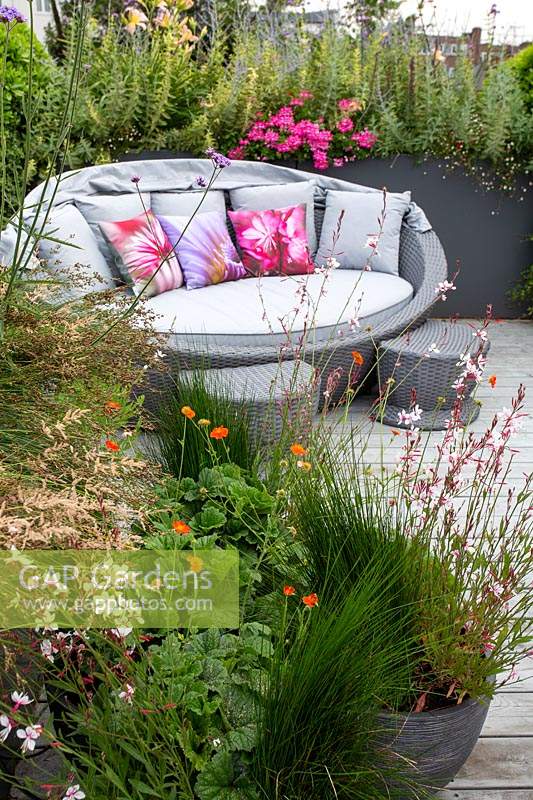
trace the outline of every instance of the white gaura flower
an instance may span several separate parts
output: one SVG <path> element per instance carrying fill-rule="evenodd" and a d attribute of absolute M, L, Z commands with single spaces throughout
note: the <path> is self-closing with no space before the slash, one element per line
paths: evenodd
<path fill-rule="evenodd" d="M 116 628 L 110 629 L 112 633 L 119 638 L 125 638 L 132 632 L 133 628 L 129 627 L 118 627 Z"/>
<path fill-rule="evenodd" d="M 135 688 L 127 682 L 125 689 L 119 693 L 119 698 L 125 702 L 131 704 L 132 702 L 133 696 L 135 692 Z"/>
<path fill-rule="evenodd" d="M 23 753 L 30 752 L 34 750 L 36 743 L 40 736 L 43 730 L 42 724 L 34 724 L 17 730 L 17 737 L 23 740 L 21 744 L 21 749 Z"/>
<path fill-rule="evenodd" d="M 7 715 L 3 714 L 0 717 L 0 726 L 2 726 L 0 732 L 0 742 L 5 742 L 11 732 L 13 728 L 13 723 Z"/>
<path fill-rule="evenodd" d="M 12 691 L 11 698 L 14 704 L 14 710 L 17 710 L 19 707 L 28 705 L 32 703 L 33 701 L 26 693 L 22 693 L 17 691 Z"/>
<path fill-rule="evenodd" d="M 80 788 L 79 784 L 73 784 L 67 788 L 63 797 L 62 800 L 83 800 L 86 796 L 84 792 Z"/>

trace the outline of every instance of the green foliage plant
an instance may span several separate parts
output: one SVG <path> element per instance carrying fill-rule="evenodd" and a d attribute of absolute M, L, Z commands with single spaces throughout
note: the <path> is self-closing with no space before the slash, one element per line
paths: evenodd
<path fill-rule="evenodd" d="M 271 661 L 266 689 L 259 711 L 257 748 L 254 757 L 254 772 L 263 797 L 320 800 L 352 798 L 362 800 L 411 796 L 424 797 L 424 792 L 411 795 L 409 781 L 402 780 L 378 743 L 379 722 L 378 715 L 383 705 L 404 692 L 410 683 L 407 663 L 394 635 L 394 618 L 387 594 L 389 586 L 383 582 L 384 574 L 395 577 L 395 565 L 391 565 L 387 554 L 376 552 L 355 587 L 347 582 L 335 587 L 333 581 L 312 607 L 302 602 L 297 593 L 289 594 L 290 586 L 286 586 L 284 602 L 288 629 L 297 629 L 288 646 L 283 630 Z"/>

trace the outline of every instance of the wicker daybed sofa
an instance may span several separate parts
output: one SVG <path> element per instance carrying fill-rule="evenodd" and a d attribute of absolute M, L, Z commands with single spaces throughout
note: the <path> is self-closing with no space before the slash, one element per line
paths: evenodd
<path fill-rule="evenodd" d="M 346 378 L 353 365 L 352 351 L 357 351 L 365 358 L 356 378 L 361 381 L 373 367 L 377 344 L 423 322 L 429 308 L 436 298 L 435 287 L 447 277 L 446 260 L 438 238 L 421 209 L 411 202 L 402 222 L 397 283 L 387 282 L 391 276 L 369 273 L 362 276 L 364 299 L 359 315 L 359 327 L 349 326 L 347 311 L 342 319 L 335 319 L 335 290 L 339 296 L 339 313 L 353 277 L 345 274 L 351 270 L 335 270 L 332 277 L 334 292 L 327 302 L 326 318 L 316 317 L 312 330 L 307 330 L 305 348 L 301 344 L 302 332 L 296 325 L 289 338 L 279 323 L 279 308 L 273 308 L 274 330 L 271 321 L 265 323 L 264 299 L 254 285 L 260 279 L 250 278 L 189 291 L 181 288 L 144 301 L 158 316 L 157 329 L 167 335 L 169 361 L 173 369 L 187 369 L 199 362 L 215 370 L 273 363 L 294 358 L 295 351 L 320 370 L 323 391 L 332 369 L 341 376 L 335 392 L 337 398 L 346 387 Z M 169 204 L 179 203 L 185 194 L 198 193 L 197 176 L 209 179 L 212 172 L 211 161 L 203 159 L 157 159 L 89 167 L 64 175 L 57 186 L 48 186 L 43 198 L 51 207 L 49 227 L 60 238 L 70 226 L 77 249 L 56 245 L 53 261 L 61 265 L 83 263 L 84 236 L 76 231 L 76 219 L 83 217 L 99 248 L 103 250 L 97 223 L 102 206 L 106 207 L 107 219 L 121 220 L 138 213 L 139 190 L 147 206 L 168 214 Z M 314 192 L 314 219 L 316 238 L 320 237 L 327 191 L 366 192 L 382 191 L 332 178 L 269 164 L 243 161 L 234 163 L 220 174 L 213 189 L 224 192 L 227 207 L 230 192 L 238 188 L 294 184 L 311 180 L 316 181 Z M 25 220 L 30 226 L 43 193 L 41 185 L 27 195 Z M 4 231 L 0 244 L 0 261 L 7 263 L 16 231 L 12 228 Z M 290 292 L 282 278 L 263 279 L 263 289 L 277 296 Z M 108 275 L 93 282 L 91 289 L 110 289 L 115 280 Z M 50 245 L 45 239 L 38 246 L 39 255 L 47 257 Z M 181 323 L 181 310 L 186 309 L 186 322 Z M 279 281 L 279 295 L 270 281 Z M 259 327 L 255 330 L 251 321 L 255 317 Z M 280 190 L 279 205 L 283 206 L 283 194 Z M 295 300 L 287 299 L 287 311 Z M 401 298 L 395 294 L 398 285 L 401 289 Z M 133 174 L 140 179 L 137 183 L 131 181 Z M 389 298 L 387 286 L 394 288 Z"/>

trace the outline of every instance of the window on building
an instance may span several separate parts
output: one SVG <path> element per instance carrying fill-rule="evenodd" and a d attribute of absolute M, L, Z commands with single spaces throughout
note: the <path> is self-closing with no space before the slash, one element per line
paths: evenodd
<path fill-rule="evenodd" d="M 37 0 L 36 4 L 36 8 L 37 12 L 42 13 L 51 13 L 51 9 L 50 0 Z"/>

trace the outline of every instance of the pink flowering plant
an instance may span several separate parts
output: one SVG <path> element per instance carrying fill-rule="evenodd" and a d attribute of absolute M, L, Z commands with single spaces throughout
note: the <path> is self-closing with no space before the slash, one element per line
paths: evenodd
<path fill-rule="evenodd" d="M 259 114 L 237 146 L 229 154 L 232 159 L 280 160 L 291 157 L 301 160 L 311 160 L 316 169 L 326 169 L 331 166 L 340 167 L 347 163 L 367 156 L 378 140 L 377 134 L 367 129 L 362 123 L 363 106 L 357 99 L 343 98 L 337 102 L 337 112 L 331 123 L 327 124 L 323 117 L 312 115 L 312 93 L 304 90 L 270 116 Z"/>
<path fill-rule="evenodd" d="M 420 569 L 423 585 L 420 621 L 428 672 L 431 676 L 421 700 L 422 708 L 430 693 L 445 690 L 449 697 L 460 703 L 465 696 L 492 695 L 495 687 L 519 678 L 518 662 L 530 654 L 529 612 L 533 601 L 531 574 L 533 563 L 532 475 L 525 476 L 520 486 L 512 485 L 510 476 L 516 451 L 513 440 L 524 422 L 524 387 L 520 386 L 510 407 L 497 412 L 483 434 L 467 433 L 460 420 L 465 384 L 471 381 L 481 382 L 483 355 L 466 359 L 462 374 L 455 386 L 457 399 L 433 459 L 427 460 L 427 447 L 416 427 L 416 405 L 411 413 L 411 428 L 407 430 L 392 483 L 394 487 L 390 501 L 399 521 L 419 552 L 426 552 L 425 569 Z"/>

